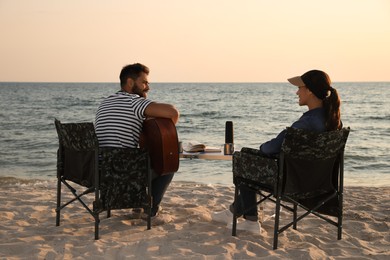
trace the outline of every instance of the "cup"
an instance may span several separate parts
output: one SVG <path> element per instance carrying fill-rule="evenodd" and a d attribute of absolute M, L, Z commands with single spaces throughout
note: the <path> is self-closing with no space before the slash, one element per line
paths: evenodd
<path fill-rule="evenodd" d="M 224 146 L 224 155 L 232 155 L 234 151 L 234 144 L 232 143 L 225 143 Z"/>
<path fill-rule="evenodd" d="M 182 143 L 180 140 L 178 143 L 179 153 L 183 153 L 183 148 Z"/>

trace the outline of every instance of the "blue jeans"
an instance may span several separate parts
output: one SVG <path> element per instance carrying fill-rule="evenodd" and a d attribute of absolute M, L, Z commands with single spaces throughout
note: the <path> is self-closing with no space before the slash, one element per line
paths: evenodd
<path fill-rule="evenodd" d="M 237 207 L 236 208 L 236 215 L 239 216 L 244 215 L 244 218 L 251 220 L 257 220 L 258 217 L 257 206 L 256 192 L 252 190 L 245 186 L 240 186 L 239 193 L 237 201 L 235 201 L 233 206 Z M 232 206 L 231 209 L 232 211 Z"/>
<path fill-rule="evenodd" d="M 160 204 L 166 191 L 172 180 L 174 175 L 174 173 L 169 174 L 165 175 L 159 176 L 153 172 L 152 187 L 152 198 L 153 196 L 152 205 L 152 216 L 155 216 L 158 210 Z"/>

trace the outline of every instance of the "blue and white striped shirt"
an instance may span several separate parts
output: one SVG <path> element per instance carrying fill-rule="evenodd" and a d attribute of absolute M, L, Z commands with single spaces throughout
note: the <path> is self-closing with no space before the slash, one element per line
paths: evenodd
<path fill-rule="evenodd" d="M 139 138 L 142 129 L 143 122 L 145 119 L 144 112 L 146 108 L 153 101 L 143 98 L 136 94 L 131 94 L 121 91 L 120 91 L 104 99 L 98 108 L 95 121 L 95 129 L 98 139 L 100 147 L 138 148 Z"/>

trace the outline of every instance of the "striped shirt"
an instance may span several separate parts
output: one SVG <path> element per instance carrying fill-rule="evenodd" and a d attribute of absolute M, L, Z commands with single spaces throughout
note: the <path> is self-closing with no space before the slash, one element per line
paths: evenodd
<path fill-rule="evenodd" d="M 121 91 L 120 91 L 104 99 L 98 108 L 95 121 L 95 129 L 100 147 L 138 148 L 139 138 L 142 129 L 143 122 L 145 119 L 144 112 L 146 108 L 152 101 L 144 98 L 136 94 L 131 94 Z"/>

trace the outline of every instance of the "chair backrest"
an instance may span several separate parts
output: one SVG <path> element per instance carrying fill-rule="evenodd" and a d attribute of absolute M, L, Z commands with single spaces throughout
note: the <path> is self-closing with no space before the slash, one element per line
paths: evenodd
<path fill-rule="evenodd" d="M 68 123 L 64 124 L 55 118 L 55 124 L 59 140 L 58 160 L 57 171 L 58 177 L 62 177 L 85 187 L 93 187 L 95 180 L 96 172 L 98 169 L 98 142 L 93 123 Z"/>
<path fill-rule="evenodd" d="M 146 189 L 150 186 L 151 175 L 150 177 L 149 155 L 146 150 L 137 148 L 107 148 L 109 147 L 100 149 L 100 168 L 100 189 L 103 209 L 119 209 L 139 207 L 141 208 L 148 206 L 148 202 L 150 199 Z"/>
<path fill-rule="evenodd" d="M 305 199 L 328 193 L 337 190 L 340 180 L 340 173 L 342 179 L 343 169 L 343 158 L 344 150 L 350 129 L 346 128 L 339 130 L 320 133 L 309 132 L 302 129 L 298 129 L 289 127 L 287 129 L 280 156 L 279 167 L 279 177 L 278 182 L 281 183 L 279 192 L 300 199 Z"/>

